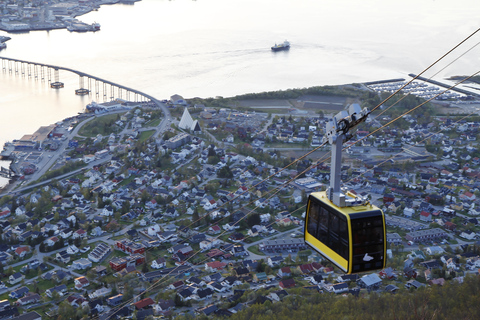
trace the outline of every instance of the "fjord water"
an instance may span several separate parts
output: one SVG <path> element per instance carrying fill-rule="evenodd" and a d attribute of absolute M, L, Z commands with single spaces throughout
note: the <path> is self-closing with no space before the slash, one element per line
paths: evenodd
<path fill-rule="evenodd" d="M 245 93 L 333 84 L 340 84 L 396 78 L 408 78 L 408 73 L 418 73 L 477 28 L 480 3 L 470 0 L 454 3 L 447 0 L 404 1 L 350 0 L 295 0 L 196 0 L 144 0 L 133 5 L 108 5 L 78 18 L 86 23 L 99 22 L 102 26 L 100 32 L 72 33 L 66 30 L 42 31 L 7 35 L 13 38 L 1 52 L 1 56 L 57 65 L 75 69 L 146 92 L 160 99 L 167 99 L 173 94 L 179 94 L 187 98 L 196 97 L 232 96 Z M 49 125 L 83 110 L 93 97 L 75 97 L 74 90 L 78 88 L 78 77 L 60 72 L 60 80 L 65 82 L 65 88 L 58 90 L 50 89 L 44 82 L 0 72 L 0 144 L 33 133 L 40 125 Z M 476 48 L 441 72 L 436 79 L 452 75 L 474 73 L 480 65 Z M 270 45 L 288 39 L 292 46 L 289 52 L 271 52 Z M 443 63 L 442 67 L 480 40 L 480 34 L 468 42 L 464 48 Z M 437 66 L 427 77 L 442 68 Z"/>

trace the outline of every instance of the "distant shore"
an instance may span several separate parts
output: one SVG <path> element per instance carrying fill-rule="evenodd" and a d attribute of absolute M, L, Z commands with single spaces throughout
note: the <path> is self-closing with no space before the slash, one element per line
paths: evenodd
<path fill-rule="evenodd" d="M 71 26 L 73 22 L 68 20 L 61 22 L 51 22 L 37 23 L 33 24 L 28 22 L 13 21 L 4 23 L 5 22 L 0 22 L 0 30 L 10 33 L 27 33 L 31 31 L 45 31 L 61 29 L 66 29 Z M 99 9 L 101 5 L 105 5 L 116 4 L 120 3 L 123 4 L 132 4 L 142 0 L 103 0 L 99 1 L 94 1 L 87 7 L 82 7 L 78 9 L 74 9 L 69 16 L 72 19 L 89 13 L 95 11 Z M 72 30 L 81 32 L 86 31 L 97 31 L 95 30 Z M 84 24 L 80 20 L 74 23 L 79 23 Z"/>

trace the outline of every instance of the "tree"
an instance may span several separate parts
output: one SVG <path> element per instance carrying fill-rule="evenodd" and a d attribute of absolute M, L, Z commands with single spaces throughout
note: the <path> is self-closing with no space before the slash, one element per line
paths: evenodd
<path fill-rule="evenodd" d="M 247 219 L 247 225 L 251 228 L 255 225 L 259 225 L 261 221 L 260 216 L 258 213 L 253 213 L 249 215 Z"/>
<path fill-rule="evenodd" d="M 142 272 L 145 273 L 149 271 L 147 263 L 147 262 L 146 260 L 144 264 L 143 262 L 142 268 Z"/>
<path fill-rule="evenodd" d="M 258 272 L 264 272 L 266 267 L 266 263 L 265 263 L 264 259 L 259 259 L 261 260 L 257 261 L 257 265 L 256 270 Z"/>
<path fill-rule="evenodd" d="M 227 165 L 226 165 L 219 170 L 217 174 L 219 178 L 222 178 L 229 179 L 233 178 L 233 174 L 229 166 Z"/>

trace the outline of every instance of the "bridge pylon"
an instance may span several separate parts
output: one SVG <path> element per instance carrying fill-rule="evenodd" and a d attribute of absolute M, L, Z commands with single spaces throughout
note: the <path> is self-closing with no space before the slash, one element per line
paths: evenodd
<path fill-rule="evenodd" d="M 84 87 L 84 79 L 82 75 L 80 75 L 79 78 L 79 86 L 80 88 L 75 90 L 75 94 L 78 95 L 88 95 L 90 92 L 91 91 L 85 88 Z"/>
<path fill-rule="evenodd" d="M 64 83 L 59 81 L 59 70 L 58 68 L 54 68 L 54 70 L 55 82 L 52 82 L 50 85 L 51 88 L 59 89 L 64 87 Z"/>

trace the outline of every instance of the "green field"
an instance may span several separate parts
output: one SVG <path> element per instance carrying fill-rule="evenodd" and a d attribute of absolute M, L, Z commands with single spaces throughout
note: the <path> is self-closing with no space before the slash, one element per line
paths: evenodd
<path fill-rule="evenodd" d="M 81 136 L 94 137 L 99 134 L 103 136 L 109 135 L 114 132 L 120 129 L 115 125 L 116 121 L 120 119 L 121 113 L 116 113 L 114 114 L 110 114 L 98 117 L 91 121 L 87 123 L 80 129 L 78 134 Z"/>
<path fill-rule="evenodd" d="M 144 142 L 152 136 L 155 132 L 155 130 L 147 130 L 149 131 L 145 131 L 141 132 L 141 133 L 138 140 L 140 143 Z"/>

